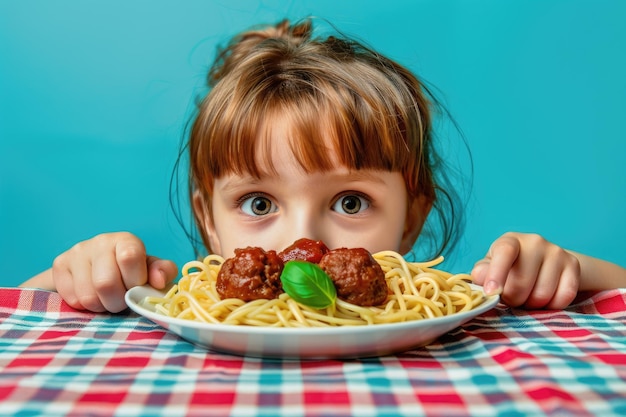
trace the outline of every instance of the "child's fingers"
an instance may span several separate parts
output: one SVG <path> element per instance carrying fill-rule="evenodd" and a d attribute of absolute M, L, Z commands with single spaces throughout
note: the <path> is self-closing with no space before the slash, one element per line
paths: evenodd
<path fill-rule="evenodd" d="M 74 288 L 74 281 L 65 256 L 61 255 L 54 260 L 52 268 L 52 275 L 55 289 L 61 296 L 67 304 L 76 309 L 84 310 L 85 308 L 79 301 Z"/>
<path fill-rule="evenodd" d="M 152 256 L 148 256 L 147 264 L 148 272 L 148 282 L 153 288 L 162 289 L 175 279 L 178 273 L 178 269 L 175 263 L 171 261 L 162 259 Z"/>
<path fill-rule="evenodd" d="M 127 289 L 136 286 L 145 284 L 148 280 L 147 271 L 147 259 L 145 247 L 140 239 L 129 233 L 121 232 L 99 235 L 93 238 L 79 243 L 55 259 L 52 270 L 54 285 L 59 293 L 69 305 L 75 308 L 99 312 L 107 311 L 118 312 L 125 309 L 124 294 Z M 171 267 L 165 266 L 166 274 L 164 280 L 170 279 Z"/>
<path fill-rule="evenodd" d="M 94 285 L 92 273 L 93 273 L 91 260 L 89 259 L 82 258 L 73 260 L 70 271 L 74 291 L 79 302 L 83 309 L 95 312 L 104 312 L 106 309 L 101 301 Z"/>
<path fill-rule="evenodd" d="M 134 235 L 127 233 L 118 233 L 115 237 L 115 257 L 121 276 L 121 280 L 125 288 L 128 289 L 138 286 L 143 285 L 147 282 L 147 257 L 145 247 L 142 241 Z"/>
<path fill-rule="evenodd" d="M 527 309 L 537 309 L 545 307 L 556 295 L 559 282 L 563 270 L 563 266 L 559 259 L 545 259 L 538 272 L 537 277 L 531 292 L 524 304 Z"/>
<path fill-rule="evenodd" d="M 54 286 L 65 302 L 74 308 L 84 310 L 99 312 L 106 311 L 103 305 L 100 301 L 93 284 L 92 279 L 92 260 L 90 256 L 92 245 L 88 240 L 77 244 L 67 251 L 60 255 L 54 260 L 52 268 L 52 277 L 54 282 Z M 106 250 L 101 253 L 108 253 Z"/>
<path fill-rule="evenodd" d="M 497 292 L 503 290 L 508 276 L 520 253 L 520 243 L 516 238 L 505 235 L 494 242 L 491 246 L 486 258 L 488 262 L 488 267 L 484 273 L 484 289 L 486 294 L 489 295 Z"/>
<path fill-rule="evenodd" d="M 489 267 L 489 259 L 483 259 L 477 262 L 476 262 L 471 272 L 472 277 L 474 282 L 479 285 L 483 285 L 484 283 L 486 274 Z"/>
<path fill-rule="evenodd" d="M 123 311 L 127 307 L 124 300 L 124 296 L 126 289 L 122 280 L 121 273 L 117 263 L 116 254 L 110 251 L 104 253 L 92 259 L 91 280 L 93 290 L 104 309 L 111 312 L 118 312 Z M 100 310 L 91 310 L 95 312 Z M 87 283 L 81 285 L 87 285 Z"/>
<path fill-rule="evenodd" d="M 511 306 L 518 306 L 523 305 L 527 308 L 545 308 L 562 309 L 571 303 L 576 296 L 580 285 L 580 263 L 576 257 L 556 245 L 550 243 L 540 236 L 535 234 L 506 233 L 493 243 L 485 259 L 477 262 L 471 271 L 476 283 L 483 285 L 486 295 L 501 292 L 502 301 Z"/>
<path fill-rule="evenodd" d="M 580 285 L 580 264 L 576 256 L 570 255 L 565 261 L 563 269 L 558 282 L 558 286 L 554 295 L 546 307 L 552 309 L 562 309 L 568 306 L 577 296 Z"/>
<path fill-rule="evenodd" d="M 532 291 L 524 305 L 528 308 L 542 308 L 561 309 L 567 307 L 573 300 L 576 296 L 578 292 L 580 276 L 580 267 L 577 258 L 556 245 L 549 244 L 545 247 L 543 262 Z"/>

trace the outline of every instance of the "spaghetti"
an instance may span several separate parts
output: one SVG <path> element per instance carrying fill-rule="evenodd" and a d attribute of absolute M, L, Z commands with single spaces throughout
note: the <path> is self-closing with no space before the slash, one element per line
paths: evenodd
<path fill-rule="evenodd" d="M 442 261 L 443 257 L 427 262 L 407 262 L 398 252 L 384 251 L 372 255 L 384 270 L 389 292 L 386 302 L 382 305 L 373 307 L 362 307 L 337 299 L 335 304 L 323 310 L 318 310 L 299 304 L 284 292 L 276 299 L 267 300 L 263 299 L 246 302 L 235 298 L 221 299 L 216 290 L 217 276 L 224 259 L 217 255 L 209 255 L 202 261 L 191 261 L 184 265 L 181 279 L 162 297 L 146 297 L 144 305 L 152 307 L 156 312 L 171 317 L 218 324 L 283 327 L 312 327 L 358 325 L 369 325 L 417 320 L 445 316 L 474 309 L 487 299 L 482 292 L 470 286 L 471 276 L 467 274 L 453 274 L 432 268 Z"/>

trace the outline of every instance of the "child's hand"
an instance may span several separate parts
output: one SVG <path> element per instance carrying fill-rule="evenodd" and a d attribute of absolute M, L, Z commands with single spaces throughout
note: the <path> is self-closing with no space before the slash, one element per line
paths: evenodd
<path fill-rule="evenodd" d="M 508 305 L 516 307 L 521 305 L 532 309 L 537 308 L 560 309 L 567 307 L 577 295 L 581 281 L 581 268 L 578 258 L 571 253 L 547 241 L 539 235 L 515 233 L 510 232 L 503 235 L 492 244 L 485 258 L 476 263 L 472 271 L 472 275 L 476 283 L 483 286 L 487 295 L 502 289 L 501 300 Z"/>
<path fill-rule="evenodd" d="M 69 305 L 77 309 L 82 309 L 98 312 L 108 311 L 117 312 L 124 310 L 126 306 L 124 299 L 125 292 L 130 288 L 148 283 L 155 288 L 163 288 L 177 276 L 177 266 L 172 262 L 147 255 L 144 245 L 140 239 L 130 233 L 120 232 L 99 235 L 91 239 L 79 243 L 56 258 L 51 269 L 55 289 Z"/>

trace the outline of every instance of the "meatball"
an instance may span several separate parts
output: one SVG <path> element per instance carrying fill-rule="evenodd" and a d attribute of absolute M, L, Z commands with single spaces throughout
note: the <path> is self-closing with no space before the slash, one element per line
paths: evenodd
<path fill-rule="evenodd" d="M 305 238 L 300 238 L 291 245 L 283 250 L 278 255 L 282 260 L 285 263 L 290 260 L 300 260 L 315 263 L 319 263 L 323 255 L 330 251 L 322 241 L 316 241 Z"/>
<path fill-rule="evenodd" d="M 250 301 L 258 299 L 275 299 L 283 292 L 280 276 L 285 265 L 274 250 L 265 252 L 262 248 L 254 247 L 248 247 L 244 249 L 235 249 L 235 256 L 226 260 L 222 265 L 217 278 L 216 289 L 222 299 L 229 298 L 236 298 L 246 301 Z"/>
<path fill-rule="evenodd" d="M 388 289 L 383 270 L 368 251 L 362 248 L 338 248 L 330 251 L 323 256 L 319 265 L 329 276 L 335 285 L 338 297 L 350 303 L 362 306 L 371 306 L 383 304 L 388 296 Z"/>

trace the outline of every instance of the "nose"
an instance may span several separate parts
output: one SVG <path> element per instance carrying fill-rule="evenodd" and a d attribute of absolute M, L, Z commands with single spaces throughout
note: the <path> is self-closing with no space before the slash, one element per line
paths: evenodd
<path fill-rule="evenodd" d="M 297 240 L 303 238 L 307 238 L 313 240 L 323 240 L 322 216 L 318 214 L 315 210 L 312 210 L 308 207 L 299 206 L 298 208 L 294 208 L 283 220 L 282 228 L 281 248 L 285 248 L 289 246 Z"/>

